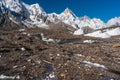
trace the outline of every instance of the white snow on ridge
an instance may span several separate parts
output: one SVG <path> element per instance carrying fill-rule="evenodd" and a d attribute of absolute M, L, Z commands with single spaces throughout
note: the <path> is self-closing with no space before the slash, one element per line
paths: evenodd
<path fill-rule="evenodd" d="M 110 26 L 120 26 L 120 17 L 117 17 L 110 19 L 107 23 L 108 28 Z"/>
<path fill-rule="evenodd" d="M 70 9 L 66 8 L 61 14 L 58 14 L 54 13 L 48 14 L 48 18 L 46 18 L 52 22 L 63 22 L 67 24 L 72 26 L 74 28 L 79 29 L 83 27 L 89 27 L 93 29 L 98 29 L 106 27 L 105 23 L 103 21 L 99 19 L 95 18 L 92 19 L 87 16 L 81 17 L 77 17 Z"/>
<path fill-rule="evenodd" d="M 80 35 L 84 34 L 82 29 L 79 29 L 77 30 L 72 34 L 76 35 Z"/>
<path fill-rule="evenodd" d="M 13 22 L 17 24 L 20 24 L 16 21 L 12 19 L 14 18 L 11 17 L 8 18 Z"/>
<path fill-rule="evenodd" d="M 21 2 L 20 0 L 1 0 L 1 2 L 0 3 L 1 3 L 11 10 L 12 11 L 18 12 L 22 11 L 22 7 Z"/>
<path fill-rule="evenodd" d="M 120 28 L 114 28 L 116 29 L 108 30 L 104 33 L 110 34 L 109 35 L 111 36 L 115 36 L 120 35 Z"/>
<path fill-rule="evenodd" d="M 48 14 L 47 20 L 48 20 L 55 23 L 59 22 L 59 18 L 58 20 L 59 15 L 53 12 L 53 13 Z"/>
<path fill-rule="evenodd" d="M 71 20 L 72 21 L 78 17 L 69 9 L 67 8 L 64 10 L 65 11 L 60 14 L 61 19 L 66 20 Z"/>
<path fill-rule="evenodd" d="M 36 26 L 37 27 L 41 27 L 46 26 L 44 27 L 48 26 L 43 22 L 42 17 L 46 17 L 47 15 L 45 11 L 38 5 L 40 4 L 35 4 L 29 5 L 25 3 L 20 0 L 1 0 L 0 3 L 0 7 L 3 8 L 5 8 L 2 6 L 6 6 L 4 7 L 9 8 L 7 9 L 16 13 L 21 14 L 20 18 L 22 18 L 22 17 L 27 19 L 20 19 L 23 24 L 29 27 Z M 11 19 L 14 23 L 18 23 L 14 20 L 14 17 L 10 17 L 10 21 Z M 17 17 L 16 14 L 15 17 Z M 4 9 L 3 10 L 4 12 Z"/>
<path fill-rule="evenodd" d="M 78 25 L 75 21 L 79 19 L 78 18 L 70 9 L 66 8 L 60 15 L 59 13 L 58 19 L 65 23 L 69 25 L 71 25 L 75 28 L 77 28 L 77 24 Z"/>
<path fill-rule="evenodd" d="M 46 16 L 46 12 L 38 5 L 40 4 L 34 4 L 29 6 L 30 19 L 33 21 L 37 21 L 37 23 L 39 19 L 39 22 L 42 21 L 39 17 L 41 15 L 42 15 Z"/>
<path fill-rule="evenodd" d="M 96 37 L 103 38 L 110 38 L 111 36 L 106 33 L 102 33 L 101 31 L 94 31 L 96 32 L 85 34 L 84 36 Z"/>
<path fill-rule="evenodd" d="M 30 15 L 29 14 L 30 21 L 28 20 L 24 21 L 24 23 L 28 23 L 27 24 L 39 27 L 43 27 L 41 28 L 45 27 L 45 28 L 49 26 L 47 25 L 43 22 L 43 21 L 41 17 L 46 17 L 47 16 L 46 12 L 41 8 L 43 7 L 40 7 L 40 5 L 36 3 L 37 4 L 30 5 L 24 4 L 28 10 Z"/>
<path fill-rule="evenodd" d="M 97 37 L 102 38 L 111 38 L 109 37 L 120 35 L 120 28 L 114 28 L 116 29 L 107 30 L 104 32 L 103 33 L 99 30 L 100 31 L 96 31 L 92 33 L 85 34 L 85 36 Z"/>
<path fill-rule="evenodd" d="M 93 29 L 98 29 L 106 27 L 105 23 L 101 20 L 96 18 L 94 18 L 92 19 L 87 16 L 83 16 L 85 17 L 81 17 L 79 20 L 78 28 L 79 27 L 80 28 L 85 27 L 89 27 Z"/>

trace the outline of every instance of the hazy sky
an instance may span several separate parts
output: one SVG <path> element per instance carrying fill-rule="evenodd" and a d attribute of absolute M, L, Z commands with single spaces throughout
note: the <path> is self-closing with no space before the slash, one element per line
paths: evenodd
<path fill-rule="evenodd" d="M 108 19 L 118 16 L 120 16 L 120 0 L 21 0 L 28 4 L 30 4 L 39 3 L 42 8 L 48 13 L 50 13 L 55 12 L 59 14 L 60 13 L 64 11 L 64 9 L 68 7 L 70 9 L 78 16 L 81 17 L 85 15 L 90 17 L 91 18 L 96 17 L 101 19 L 106 22 Z"/>

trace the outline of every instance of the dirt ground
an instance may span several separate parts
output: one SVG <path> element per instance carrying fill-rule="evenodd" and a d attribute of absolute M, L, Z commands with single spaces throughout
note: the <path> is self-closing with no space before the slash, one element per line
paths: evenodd
<path fill-rule="evenodd" d="M 108 39 L 103 39 L 86 37 L 82 36 L 75 36 L 63 30 L 59 31 L 53 30 L 47 30 L 35 28 L 33 29 L 28 29 L 21 31 L 17 30 L 13 31 L 0 31 L 0 75 L 13 76 L 19 76 L 19 79 L 16 78 L 15 80 L 120 80 L 120 38 L 119 36 Z M 42 40 L 40 35 L 35 35 L 38 34 L 43 32 L 45 36 L 56 40 L 55 42 L 47 42 Z M 85 44 L 84 40 L 92 40 L 97 41 L 92 43 L 86 42 Z M 104 65 L 105 68 L 104 68 L 100 66 L 96 66 L 95 64 Z M 14 80 L 12 79 L 0 79 L 1 80 Z M 63 43 L 59 43 L 62 42 L 63 40 Z"/>

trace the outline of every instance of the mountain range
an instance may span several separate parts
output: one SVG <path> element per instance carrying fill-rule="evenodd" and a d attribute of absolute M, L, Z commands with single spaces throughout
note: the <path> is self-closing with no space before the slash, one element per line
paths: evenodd
<path fill-rule="evenodd" d="M 79 17 L 76 16 L 70 9 L 66 8 L 63 12 L 59 14 L 53 13 L 49 13 L 49 14 L 45 12 L 43 8 L 38 4 L 35 4 L 29 5 L 25 3 L 20 0 L 0 0 L 0 27 L 11 26 L 19 26 L 21 25 L 25 27 L 36 27 L 45 28 L 49 28 L 49 25 L 53 23 L 55 24 L 60 23 L 61 23 L 72 26 L 76 31 L 73 32 L 73 34 L 78 35 L 91 33 L 96 31 L 97 30 L 110 27 L 113 26 L 120 26 L 120 17 L 116 17 L 111 19 L 106 23 L 101 20 L 97 18 L 92 18 L 92 19 L 87 16 Z M 106 31 L 108 31 L 107 29 Z"/>

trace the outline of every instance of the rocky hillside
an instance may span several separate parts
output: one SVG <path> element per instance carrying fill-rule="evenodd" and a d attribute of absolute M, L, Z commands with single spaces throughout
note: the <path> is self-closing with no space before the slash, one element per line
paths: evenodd
<path fill-rule="evenodd" d="M 63 29 L 61 32 L 63 33 L 58 33 L 58 31 L 54 30 L 49 30 L 37 28 L 34 28 L 30 29 L 21 29 L 13 31 L 0 31 L 0 79 L 3 80 L 7 80 L 5 79 L 12 80 L 75 80 L 109 80 L 113 79 L 118 80 L 120 79 L 120 66 L 119 68 L 120 63 L 119 62 L 120 44 L 119 38 L 106 39 L 92 38 L 85 37 L 81 36 L 72 36 L 71 37 L 69 33 L 64 33 Z M 53 34 L 53 32 L 55 33 L 57 34 Z"/>
<path fill-rule="evenodd" d="M 92 19 L 86 16 L 82 17 L 77 17 L 70 9 L 66 9 L 60 14 L 52 13 L 48 14 L 41 8 L 39 4 L 35 4 L 29 5 L 25 3 L 20 0 L 1 0 L 0 3 L 0 80 L 120 80 L 120 37 L 119 18 L 111 19 L 113 20 L 108 21 L 108 25 L 99 19 L 95 18 Z"/>

